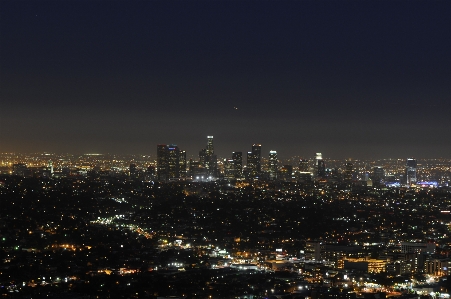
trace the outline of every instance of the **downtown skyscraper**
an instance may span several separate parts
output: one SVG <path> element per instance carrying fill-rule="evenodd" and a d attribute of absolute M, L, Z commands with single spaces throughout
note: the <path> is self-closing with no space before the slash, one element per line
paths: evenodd
<path fill-rule="evenodd" d="M 159 144 L 157 147 L 157 177 L 159 181 L 168 181 L 172 179 L 176 179 L 181 178 L 186 176 L 186 152 L 179 149 L 177 145 L 173 144 L 169 145 L 163 144 Z"/>
<path fill-rule="evenodd" d="M 270 151 L 269 154 L 269 163 L 268 167 L 269 177 L 270 180 L 276 180 L 277 178 L 278 166 L 277 151 Z"/>
<path fill-rule="evenodd" d="M 213 136 L 207 136 L 207 147 L 199 151 L 199 158 L 200 164 L 206 171 L 206 175 L 210 177 L 217 177 L 218 173 L 217 168 L 217 157 L 214 153 L 214 151 Z"/>
<path fill-rule="evenodd" d="M 407 185 L 413 184 L 417 182 L 417 163 L 416 159 L 412 158 L 408 158 L 406 162 L 406 168 L 405 173 L 406 181 Z"/>
<path fill-rule="evenodd" d="M 247 160 L 246 177 L 251 178 L 257 178 L 261 173 L 261 145 L 259 144 L 254 144 L 252 147 L 252 151 L 247 153 Z"/>

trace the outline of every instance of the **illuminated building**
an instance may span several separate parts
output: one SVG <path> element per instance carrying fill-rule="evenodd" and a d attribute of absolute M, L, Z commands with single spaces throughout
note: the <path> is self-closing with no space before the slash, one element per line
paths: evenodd
<path fill-rule="evenodd" d="M 172 179 L 180 178 L 182 173 L 184 176 L 186 173 L 186 155 L 185 151 L 180 151 L 177 145 L 167 145 L 161 144 L 157 146 L 157 174 L 158 180 L 163 181 L 168 181 Z"/>
<path fill-rule="evenodd" d="M 306 159 L 300 159 L 299 162 L 299 171 L 302 172 L 309 172 L 309 161 Z"/>
<path fill-rule="evenodd" d="M 425 262 L 425 273 L 428 274 L 436 276 L 444 276 L 448 275 L 448 269 L 450 265 L 450 263 L 448 259 L 444 259 L 428 258 Z"/>
<path fill-rule="evenodd" d="M 408 158 L 406 164 L 406 174 L 405 172 L 406 178 L 406 182 L 408 185 L 416 183 L 417 181 L 416 173 L 417 165 L 416 159 L 410 158 Z"/>
<path fill-rule="evenodd" d="M 252 147 L 252 151 L 247 153 L 247 170 L 246 168 L 248 178 L 255 178 L 259 176 L 261 172 L 261 145 L 259 144 L 254 144 Z"/>
<path fill-rule="evenodd" d="M 204 167 L 208 164 L 207 159 L 208 161 L 208 156 L 206 150 L 207 149 L 201 149 L 199 152 L 199 160 L 200 164 Z"/>
<path fill-rule="evenodd" d="M 224 178 L 230 181 L 231 180 L 235 179 L 235 176 L 233 159 L 224 159 Z"/>
<path fill-rule="evenodd" d="M 344 181 L 349 182 L 353 181 L 352 180 L 353 174 L 353 163 L 349 162 L 347 162 L 345 166 L 344 179 Z"/>
<path fill-rule="evenodd" d="M 389 261 L 381 259 L 363 258 L 356 258 L 344 257 L 340 262 L 338 267 L 341 268 L 342 265 L 343 269 L 352 270 L 356 270 L 368 273 L 381 273 L 386 271 L 386 266 Z"/>
<path fill-rule="evenodd" d="M 181 151 L 180 149 L 179 154 L 179 177 L 184 178 L 186 178 L 187 170 L 186 152 L 187 151 Z"/>
<path fill-rule="evenodd" d="M 269 176 L 270 180 L 274 180 L 277 179 L 277 162 L 278 164 L 277 155 L 277 151 L 270 151 L 269 154 L 269 166 L 268 168 L 269 172 Z"/>
<path fill-rule="evenodd" d="M 372 182 L 378 184 L 384 181 L 385 179 L 385 171 L 382 167 L 378 166 L 374 166 L 371 178 Z"/>
<path fill-rule="evenodd" d="M 401 252 L 404 253 L 425 253 L 434 254 L 436 246 L 435 243 L 425 243 L 405 242 L 401 242 Z"/>
<path fill-rule="evenodd" d="M 212 156 L 214 154 L 213 137 L 214 136 L 207 136 L 207 145 L 206 152 L 208 156 Z"/>
<path fill-rule="evenodd" d="M 305 254 L 305 260 L 318 261 L 322 260 L 321 259 L 321 242 L 317 241 L 307 241 L 306 244 L 304 252 Z"/>
<path fill-rule="evenodd" d="M 242 177 L 243 167 L 242 156 L 242 152 L 233 152 L 232 155 L 232 159 L 233 167 L 235 178 L 240 178 Z"/>
<path fill-rule="evenodd" d="M 215 177 L 217 176 L 217 157 L 214 153 L 213 136 L 207 136 L 207 147 L 199 152 L 199 159 L 202 166 L 206 169 L 207 173 L 207 175 Z"/>
<path fill-rule="evenodd" d="M 326 176 L 326 167 L 322 157 L 322 154 L 320 153 L 316 153 L 315 162 L 315 167 L 316 175 L 318 178 L 322 178 Z"/>

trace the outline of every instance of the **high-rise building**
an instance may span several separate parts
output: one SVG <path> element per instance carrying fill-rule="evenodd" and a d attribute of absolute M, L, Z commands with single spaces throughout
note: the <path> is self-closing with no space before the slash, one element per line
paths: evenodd
<path fill-rule="evenodd" d="M 406 178 L 406 182 L 408 185 L 413 184 L 417 182 L 417 174 L 416 176 L 417 170 L 417 164 L 416 159 L 412 158 L 408 158 L 406 162 L 406 173 L 405 171 Z"/>
<path fill-rule="evenodd" d="M 269 176 L 270 180 L 276 180 L 277 178 L 278 164 L 277 155 L 277 151 L 270 151 L 269 154 L 269 163 L 268 168 Z"/>
<path fill-rule="evenodd" d="M 247 168 L 246 170 L 248 179 L 249 178 L 255 178 L 259 176 L 261 172 L 261 145 L 259 144 L 254 144 L 252 147 L 252 151 L 247 153 Z"/>
<path fill-rule="evenodd" d="M 214 154 L 214 153 L 213 136 L 207 136 L 207 146 L 206 150 L 207 154 L 208 155 L 210 156 Z"/>
<path fill-rule="evenodd" d="M 209 159 L 207 154 L 207 150 L 205 149 L 201 149 L 199 152 L 199 161 L 202 166 L 202 167 L 206 168 L 209 163 L 208 160 Z"/>
<path fill-rule="evenodd" d="M 179 150 L 179 177 L 182 178 L 186 178 L 187 172 L 187 164 L 186 155 L 186 151 Z"/>
<path fill-rule="evenodd" d="M 309 161 L 306 159 L 300 159 L 299 162 L 299 171 L 302 172 L 309 172 Z"/>
<path fill-rule="evenodd" d="M 379 166 L 375 166 L 374 168 L 373 166 L 373 170 L 372 174 L 371 179 L 374 184 L 378 184 L 382 183 L 385 179 L 385 171 L 383 167 Z"/>
<path fill-rule="evenodd" d="M 168 179 L 180 178 L 180 151 L 177 145 L 169 145 L 167 150 L 168 160 L 168 168 L 169 166 L 168 173 Z"/>
<path fill-rule="evenodd" d="M 225 179 L 230 181 L 235 179 L 235 175 L 234 168 L 233 159 L 224 159 L 223 163 L 224 177 Z"/>
<path fill-rule="evenodd" d="M 181 177 L 181 167 L 182 169 L 182 174 L 186 174 L 186 155 L 185 150 L 181 152 L 177 145 L 172 144 L 170 145 L 161 144 L 157 146 L 157 172 L 158 180 L 163 181 L 168 181 L 172 179 L 177 179 Z"/>
<path fill-rule="evenodd" d="M 353 178 L 353 163 L 349 162 L 347 162 L 345 166 L 344 177 L 343 176 L 345 182 L 351 182 Z"/>
<path fill-rule="evenodd" d="M 160 144 L 158 145 L 157 146 L 157 179 L 161 181 L 167 181 L 168 179 L 168 164 L 167 145 L 165 144 Z"/>
<path fill-rule="evenodd" d="M 206 169 L 208 177 L 209 176 L 217 177 L 217 157 L 214 153 L 213 136 L 207 136 L 207 147 L 199 152 L 199 159 L 202 166 Z"/>
<path fill-rule="evenodd" d="M 316 153 L 315 162 L 315 168 L 316 176 L 320 178 L 322 178 L 326 176 L 326 168 L 325 163 L 322 157 L 322 154 L 320 153 Z"/>
<path fill-rule="evenodd" d="M 233 164 L 233 168 L 235 176 L 235 178 L 242 178 L 243 171 L 242 152 L 233 152 L 232 155 Z"/>

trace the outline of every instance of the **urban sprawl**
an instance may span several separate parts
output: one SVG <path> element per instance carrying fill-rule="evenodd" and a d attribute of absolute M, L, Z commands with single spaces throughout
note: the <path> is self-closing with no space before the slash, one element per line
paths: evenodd
<path fill-rule="evenodd" d="M 318 153 L 309 157 L 295 157 L 281 161 L 274 150 L 262 155 L 262 145 L 254 144 L 248 153 L 232 152 L 230 158 L 218 158 L 214 150 L 213 136 L 208 136 L 206 147 L 200 150 L 198 157 L 187 159 L 186 153 L 176 145 L 158 144 L 154 156 L 95 154 L 78 155 L 47 153 L 24 154 L 0 153 L 0 294 L 5 298 L 222 298 L 382 299 L 390 297 L 420 299 L 448 298 L 451 291 L 451 239 L 451 159 L 414 159 L 413 158 L 370 160 L 331 160 Z"/>

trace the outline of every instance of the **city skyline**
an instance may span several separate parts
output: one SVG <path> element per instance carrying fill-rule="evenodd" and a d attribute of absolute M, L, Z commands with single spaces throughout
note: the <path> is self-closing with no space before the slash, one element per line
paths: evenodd
<path fill-rule="evenodd" d="M 43 152 L 155 154 L 155 144 L 176 144 L 193 157 L 205 143 L 206 136 L 215 135 L 215 155 L 229 158 L 234 151 L 248 152 L 252 144 L 262 144 L 262 157 L 274 149 L 281 158 L 296 156 L 311 158 L 317 151 L 334 159 L 427 158 L 451 158 L 450 117 L 451 41 L 448 37 L 450 3 L 442 1 L 341 1 L 292 1 L 262 2 L 195 1 L 110 2 L 107 10 L 101 2 L 51 1 L 39 4 L 31 1 L 1 1 L 0 6 L 0 101 L 0 152 Z"/>
<path fill-rule="evenodd" d="M 157 146 L 157 151 L 155 148 L 145 152 L 114 152 L 108 151 L 104 152 L 90 151 L 92 152 L 70 151 L 10 151 L 0 152 L 0 154 L 29 155 L 47 155 L 51 156 L 56 155 L 91 156 L 120 156 L 125 157 L 127 156 L 146 157 L 157 160 L 159 146 L 175 147 L 180 148 L 186 155 L 187 159 L 202 160 L 200 151 L 205 151 L 205 149 L 201 149 L 202 145 L 192 144 L 187 147 L 192 150 L 186 151 L 186 146 L 181 146 L 176 142 L 162 143 L 154 144 L 153 147 Z M 278 161 L 287 161 L 298 158 L 302 160 L 315 161 L 320 153 L 317 152 L 303 154 L 306 150 L 301 150 L 293 155 L 288 155 L 280 152 L 277 147 L 269 149 L 261 144 L 253 143 L 248 143 L 247 147 L 237 148 L 229 153 L 219 148 L 219 152 L 224 154 L 216 155 L 217 159 L 227 159 L 232 157 L 236 153 L 251 154 L 255 146 L 258 145 L 261 151 L 260 158 L 267 161 L 271 160 L 271 155 L 275 153 L 278 157 Z M 416 159 L 450 159 L 445 156 L 436 157 L 432 156 L 421 156 L 419 157 L 411 155 L 398 156 L 382 155 L 374 157 L 362 155 L 352 157 L 348 155 L 341 156 L 333 155 L 334 151 L 329 152 L 325 152 L 324 160 L 361 161 L 393 160 Z M 208 139 L 213 139 L 213 136 L 209 135 Z"/>

